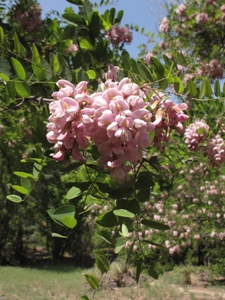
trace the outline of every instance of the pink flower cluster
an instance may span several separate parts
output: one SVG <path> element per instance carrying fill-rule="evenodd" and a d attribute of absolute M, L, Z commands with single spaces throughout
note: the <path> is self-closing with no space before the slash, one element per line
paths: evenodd
<path fill-rule="evenodd" d="M 160 32 L 165 33 L 165 32 L 169 32 L 170 28 L 169 24 L 169 20 L 165 17 L 164 17 L 161 22 L 159 29 Z"/>
<path fill-rule="evenodd" d="M 59 91 L 52 94 L 55 100 L 49 105 L 50 113 L 49 122 L 47 126 L 47 138 L 50 143 L 54 143 L 55 154 L 53 156 L 54 159 L 59 160 L 68 159 L 70 155 L 75 159 L 85 162 L 85 159 L 80 151 L 87 148 L 90 142 L 94 143 L 97 147 L 99 154 L 98 164 L 110 173 L 111 179 L 116 178 L 119 183 L 129 179 L 129 173 L 133 166 L 143 159 L 143 150 L 150 146 L 152 142 L 149 133 L 155 131 L 155 144 L 158 149 L 161 149 L 161 141 L 168 141 L 171 128 L 181 132 L 183 129 L 181 122 L 187 121 L 188 117 L 182 111 L 188 107 L 184 104 L 180 104 L 176 105 L 170 100 L 163 99 L 152 102 L 147 101 L 145 94 L 139 87 L 128 78 L 124 78 L 119 82 L 114 82 L 110 79 L 101 84 L 101 91 L 95 93 L 89 94 L 86 82 L 80 82 L 76 87 L 71 83 L 65 80 L 58 80 Z"/>
<path fill-rule="evenodd" d="M 128 27 L 123 27 L 118 24 L 114 25 L 113 25 L 110 30 L 106 32 L 105 37 L 111 41 L 111 42 L 114 46 L 118 46 L 121 42 L 122 43 L 130 44 L 133 38 L 133 37 L 132 33 Z"/>
<path fill-rule="evenodd" d="M 216 136 L 209 141 L 207 148 L 207 153 L 210 160 L 211 165 L 215 166 L 219 166 L 220 164 L 225 163 L 225 142 L 219 133 Z"/>
<path fill-rule="evenodd" d="M 71 44 L 65 51 L 67 54 L 77 52 L 78 50 L 79 49 L 77 44 Z"/>
<path fill-rule="evenodd" d="M 206 138 L 208 133 L 209 127 L 204 120 L 196 120 L 195 122 L 190 124 L 186 129 L 184 134 L 185 140 L 185 142 L 190 150 L 198 150 L 200 146 L 201 143 L 205 141 Z"/>
<path fill-rule="evenodd" d="M 40 29 L 44 26 L 44 22 L 41 19 L 42 7 L 38 4 L 34 4 L 29 7 L 28 8 L 25 12 L 20 9 L 19 5 L 14 5 L 9 13 L 9 15 L 11 18 L 11 22 L 15 22 L 20 25 L 22 31 L 32 31 L 38 28 Z"/>
<path fill-rule="evenodd" d="M 184 5 L 183 3 L 179 5 L 175 10 L 176 14 L 180 16 L 181 16 L 185 13 L 187 8 L 185 4 Z"/>
<path fill-rule="evenodd" d="M 208 20 L 208 15 L 206 13 L 202 12 L 203 13 L 198 13 L 196 16 L 196 23 L 200 25 L 203 24 L 205 24 Z"/>

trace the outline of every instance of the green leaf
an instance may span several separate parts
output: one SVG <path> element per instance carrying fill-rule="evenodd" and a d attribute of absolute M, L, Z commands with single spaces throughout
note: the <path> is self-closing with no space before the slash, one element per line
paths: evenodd
<path fill-rule="evenodd" d="M 85 38 L 81 38 L 79 43 L 80 47 L 81 48 L 87 50 L 93 50 L 94 48 L 90 41 L 89 40 Z"/>
<path fill-rule="evenodd" d="M 104 214 L 100 215 L 96 220 L 96 223 L 102 226 L 103 227 L 109 228 L 113 227 L 117 225 L 117 219 L 112 211 L 110 212 L 102 213 Z"/>
<path fill-rule="evenodd" d="M 95 261 L 98 268 L 101 272 L 101 273 L 105 273 L 109 271 L 110 266 L 108 261 L 104 254 L 101 252 L 97 250 L 94 251 Z"/>
<path fill-rule="evenodd" d="M 151 173 L 146 171 L 142 172 L 141 171 L 138 175 L 137 179 L 135 183 L 135 188 L 139 190 L 149 190 L 154 184 Z"/>
<path fill-rule="evenodd" d="M 12 69 L 10 63 L 2 56 L 0 56 L 0 72 L 8 76 L 9 77 L 13 76 L 12 75 Z"/>
<path fill-rule="evenodd" d="M 218 80 L 215 80 L 214 85 L 214 93 L 218 98 L 220 95 L 220 84 Z"/>
<path fill-rule="evenodd" d="M 179 77 L 175 77 L 174 80 L 174 87 L 175 91 L 179 94 L 183 92 L 184 88 L 183 82 L 182 81 Z"/>
<path fill-rule="evenodd" d="M 67 2 L 77 5 L 83 5 L 83 0 L 66 0 Z"/>
<path fill-rule="evenodd" d="M 135 191 L 133 187 L 124 187 L 120 188 L 111 190 L 111 192 L 109 192 L 109 197 L 113 199 L 122 199 L 129 196 L 130 195 Z"/>
<path fill-rule="evenodd" d="M 0 78 L 6 82 L 8 82 L 10 80 L 8 76 L 2 73 L 0 73 Z"/>
<path fill-rule="evenodd" d="M 116 253 L 117 254 L 125 247 L 125 243 L 123 239 L 122 238 L 118 238 L 116 242 L 115 254 Z"/>
<path fill-rule="evenodd" d="M 142 219 L 141 224 L 142 224 L 148 227 L 160 230 L 167 230 L 171 228 L 167 225 L 153 221 L 152 220 Z"/>
<path fill-rule="evenodd" d="M 23 200 L 20 196 L 12 194 L 11 195 L 7 195 L 6 198 L 11 201 L 15 203 L 19 203 L 23 201 Z"/>
<path fill-rule="evenodd" d="M 137 200 L 142 203 L 147 202 L 145 201 L 149 201 L 150 197 L 150 189 L 146 190 L 140 190 L 137 194 Z"/>
<path fill-rule="evenodd" d="M 32 59 L 31 59 L 33 63 L 38 64 L 42 61 L 41 60 L 40 55 L 36 46 L 35 45 L 34 43 L 31 49 L 32 53 Z"/>
<path fill-rule="evenodd" d="M 11 61 L 14 69 L 17 75 L 20 80 L 25 80 L 26 78 L 26 74 L 24 69 L 21 63 L 16 59 L 12 57 L 11 56 Z"/>
<path fill-rule="evenodd" d="M 137 262 L 136 273 L 136 282 L 138 283 L 139 282 L 139 278 L 142 270 L 142 263 L 143 261 L 141 257 L 140 260 L 139 258 Z"/>
<path fill-rule="evenodd" d="M 34 178 L 33 174 L 28 173 L 24 172 L 15 172 L 17 171 L 13 172 L 13 174 L 19 177 L 24 178 L 30 178 L 34 179 Z"/>
<path fill-rule="evenodd" d="M 32 186 L 31 179 L 27 178 L 21 178 L 20 181 L 21 186 L 22 186 L 26 189 L 27 189 L 28 192 L 31 192 L 32 188 Z"/>
<path fill-rule="evenodd" d="M 51 69 L 55 75 L 59 70 L 59 68 L 60 66 L 58 58 L 56 54 L 52 54 L 50 58 L 50 63 Z"/>
<path fill-rule="evenodd" d="M 27 51 L 24 46 L 20 43 L 18 36 L 15 32 L 13 37 L 14 43 L 14 52 L 24 57 L 28 56 L 27 55 Z"/>
<path fill-rule="evenodd" d="M 113 210 L 114 215 L 121 217 L 128 218 L 133 218 L 135 217 L 135 213 L 134 215 L 133 213 L 128 211 L 124 209 L 115 209 L 117 210 Z"/>
<path fill-rule="evenodd" d="M 64 225 L 69 228 L 72 229 L 77 225 L 77 221 L 74 217 L 70 216 L 63 216 L 61 219 L 61 220 L 63 224 Z"/>
<path fill-rule="evenodd" d="M 82 26 L 86 26 L 86 22 L 82 16 L 74 13 L 65 13 L 62 15 L 63 16 L 61 17 L 67 21 L 69 21 L 69 23 L 76 25 Z"/>
<path fill-rule="evenodd" d="M 27 195 L 29 193 L 27 189 L 21 186 L 17 185 L 12 185 L 11 187 L 18 192 L 22 194 Z"/>
<path fill-rule="evenodd" d="M 154 57 L 151 57 L 150 61 L 151 65 L 153 65 L 155 67 L 155 71 L 162 77 L 164 76 L 164 68 L 162 64 L 161 64 L 159 60 Z"/>
<path fill-rule="evenodd" d="M 51 236 L 53 237 L 66 239 L 69 237 L 65 236 L 64 236 L 60 234 L 56 233 L 52 233 Z"/>
<path fill-rule="evenodd" d="M 67 192 L 66 198 L 69 200 L 73 199 L 79 196 L 80 196 L 81 192 L 82 191 L 78 188 L 74 186 Z"/>
<path fill-rule="evenodd" d="M 147 81 L 154 82 L 154 78 L 153 75 L 148 67 L 146 67 L 146 66 L 143 62 L 139 61 L 137 61 L 137 67 L 140 75 L 143 79 Z"/>
<path fill-rule="evenodd" d="M 112 244 L 111 236 L 110 235 L 107 231 L 102 230 L 100 231 L 95 232 L 103 239 L 103 240 L 109 244 Z"/>
<path fill-rule="evenodd" d="M 92 275 L 86 274 L 84 274 L 85 278 L 90 285 L 94 290 L 98 290 L 99 286 L 99 281 L 97 277 Z"/>
<path fill-rule="evenodd" d="M 154 268 L 150 267 L 148 270 L 148 272 L 149 276 L 150 276 L 155 279 L 158 279 L 158 275 L 156 271 L 155 272 Z"/>
<path fill-rule="evenodd" d="M 88 76 L 90 80 L 95 79 L 97 75 L 95 71 L 93 70 L 89 70 L 87 71 L 86 72 L 86 73 Z"/>
<path fill-rule="evenodd" d="M 4 31 L 2 27 L 0 25 L 0 45 L 3 45 L 5 37 L 4 35 Z"/>
<path fill-rule="evenodd" d="M 124 12 L 125 11 L 121 10 L 117 13 L 117 16 L 114 22 L 116 23 L 120 23 L 123 17 Z"/>
<path fill-rule="evenodd" d="M 27 98 L 31 95 L 30 88 L 25 82 L 13 81 L 15 88 L 15 89 L 19 96 L 24 97 L 22 98 Z"/>
<path fill-rule="evenodd" d="M 210 84 L 207 78 L 204 78 L 204 79 L 201 84 L 200 87 L 200 92 L 199 97 L 202 98 L 205 96 L 209 97 L 209 99 L 212 95 L 212 89 Z"/>
<path fill-rule="evenodd" d="M 98 37 L 100 32 L 100 21 L 99 14 L 95 11 L 93 11 L 89 16 L 89 23 L 88 27 L 93 35 L 94 37 Z"/>
<path fill-rule="evenodd" d="M 38 163 L 34 163 L 33 169 L 33 173 L 34 179 L 38 179 L 38 178 L 43 167 L 42 165 Z"/>
<path fill-rule="evenodd" d="M 89 300 L 88 296 L 86 295 L 84 295 L 80 297 L 80 300 Z M 68 1 L 69 0 L 67 0 L 67 1 Z"/>
<path fill-rule="evenodd" d="M 121 236 L 125 237 L 129 237 L 130 236 L 127 226 L 124 224 L 122 224 L 121 229 L 121 231 L 119 232 Z"/>
<path fill-rule="evenodd" d="M 54 210 L 55 209 L 51 209 L 47 210 L 47 212 L 54 222 L 55 222 L 61 226 L 65 226 L 70 228 L 71 226 L 74 227 L 76 226 L 76 219 L 74 218 L 75 214 L 75 206 L 73 205 L 64 205 Z M 70 218 L 64 218 L 66 217 L 72 217 Z M 73 219 L 75 220 L 72 220 Z"/>
<path fill-rule="evenodd" d="M 194 97 L 197 95 L 197 90 L 196 85 L 191 78 L 190 80 L 189 78 L 187 85 L 187 87 L 189 91 L 191 96 Z"/>

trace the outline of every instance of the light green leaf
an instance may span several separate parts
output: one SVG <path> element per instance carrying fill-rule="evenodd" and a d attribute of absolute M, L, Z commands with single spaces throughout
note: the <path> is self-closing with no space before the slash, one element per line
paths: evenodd
<path fill-rule="evenodd" d="M 32 174 L 24 172 L 13 172 L 13 174 L 19 177 L 24 178 L 30 178 L 34 179 L 34 176 Z"/>
<path fill-rule="evenodd" d="M 61 238 L 67 239 L 69 237 L 65 236 L 64 236 L 60 234 L 56 233 L 52 233 L 52 235 L 51 233 L 52 237 Z"/>
<path fill-rule="evenodd" d="M 67 192 L 66 198 L 69 200 L 73 199 L 79 196 L 80 196 L 81 192 L 82 191 L 78 188 L 74 186 Z"/>
<path fill-rule="evenodd" d="M 5 197 L 7 198 L 7 199 L 15 203 L 19 203 L 23 201 L 23 200 L 20 196 L 12 194 Z"/>
<path fill-rule="evenodd" d="M 88 76 L 90 80 L 95 79 L 97 75 L 95 71 L 93 70 L 89 70 L 87 71 L 86 72 L 86 73 Z"/>
<path fill-rule="evenodd" d="M 113 210 L 114 215 L 121 217 L 129 218 L 133 218 L 135 217 L 135 213 L 134 215 L 133 213 L 128 211 L 124 209 L 115 209 L 117 210 Z"/>
<path fill-rule="evenodd" d="M 60 66 L 58 58 L 56 54 L 52 54 L 50 58 L 50 62 L 51 70 L 54 72 L 52 73 L 57 73 L 59 69 Z"/>
<path fill-rule="evenodd" d="M 121 232 L 119 232 L 121 236 L 125 237 L 129 237 L 130 236 L 127 226 L 124 224 L 122 224 L 121 228 Z"/>
<path fill-rule="evenodd" d="M 84 274 L 85 278 L 90 285 L 94 290 L 98 290 L 99 286 L 99 281 L 97 277 L 92 275 L 86 274 Z"/>
<path fill-rule="evenodd" d="M 72 229 L 77 225 L 77 221 L 74 217 L 70 216 L 63 216 L 61 220 L 64 225 L 69 228 Z"/>
<path fill-rule="evenodd" d="M 92 44 L 85 38 L 81 38 L 80 43 L 79 41 L 80 48 L 88 50 L 93 50 L 94 48 Z"/>
<path fill-rule="evenodd" d="M 17 75 L 20 80 L 25 80 L 26 78 L 26 74 L 24 69 L 21 63 L 16 59 L 12 57 L 11 56 L 11 61 L 14 69 Z"/>
<path fill-rule="evenodd" d="M 88 296 L 86 295 L 84 295 L 80 297 L 80 300 L 89 300 Z M 68 1 L 69 0 L 67 0 L 67 1 Z"/>
<path fill-rule="evenodd" d="M 4 31 L 2 27 L 0 25 L 0 45 L 3 45 L 5 36 L 4 35 Z"/>
<path fill-rule="evenodd" d="M 27 98 L 31 95 L 29 86 L 24 82 L 14 81 L 15 89 L 19 96 L 24 97 L 22 98 Z"/>
<path fill-rule="evenodd" d="M 10 80 L 8 76 L 2 73 L 0 73 L 0 78 L 6 82 L 8 82 Z"/>
<path fill-rule="evenodd" d="M 36 46 L 35 45 L 34 43 L 31 49 L 32 51 L 32 62 L 36 64 L 39 64 L 41 61 L 40 55 Z"/>
<path fill-rule="evenodd" d="M 29 193 L 27 189 L 21 186 L 17 185 L 12 185 L 11 187 L 15 190 L 22 194 L 27 195 Z"/>
<path fill-rule="evenodd" d="M 115 253 L 117 254 L 125 247 L 125 243 L 123 239 L 122 238 L 118 238 L 116 244 Z"/>

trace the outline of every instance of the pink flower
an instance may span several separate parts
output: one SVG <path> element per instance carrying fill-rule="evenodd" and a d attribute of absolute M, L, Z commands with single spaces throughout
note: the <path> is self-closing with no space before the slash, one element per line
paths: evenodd
<path fill-rule="evenodd" d="M 65 51 L 67 54 L 77 52 L 78 50 L 79 49 L 77 44 L 71 44 Z"/>
<path fill-rule="evenodd" d="M 185 13 L 186 9 L 186 5 L 182 3 L 182 4 L 179 5 L 175 10 L 176 13 L 180 16 L 181 16 Z"/>
<path fill-rule="evenodd" d="M 207 154 L 209 158 L 211 165 L 216 166 L 218 166 L 225 162 L 225 145 L 224 141 L 220 135 L 221 134 L 217 134 L 215 137 L 210 140 L 207 146 Z"/>
<path fill-rule="evenodd" d="M 164 33 L 169 31 L 170 30 L 169 21 L 166 17 L 164 17 L 161 22 L 159 29 L 160 32 Z"/>
<path fill-rule="evenodd" d="M 125 27 L 122 27 L 118 24 L 114 25 L 113 25 L 110 30 L 106 32 L 105 37 L 110 40 L 113 45 L 116 46 L 117 46 L 121 43 L 125 43 L 130 44 L 133 38 L 132 32 L 131 32 L 129 28 Z"/>
<path fill-rule="evenodd" d="M 196 16 L 196 23 L 200 25 L 206 23 L 208 20 L 208 15 L 205 13 L 198 13 Z"/>
<path fill-rule="evenodd" d="M 204 120 L 196 120 L 195 122 L 190 124 L 186 129 L 184 134 L 185 140 L 185 142 L 190 150 L 198 150 L 200 146 L 201 143 L 205 141 L 206 138 L 208 133 L 209 127 Z"/>

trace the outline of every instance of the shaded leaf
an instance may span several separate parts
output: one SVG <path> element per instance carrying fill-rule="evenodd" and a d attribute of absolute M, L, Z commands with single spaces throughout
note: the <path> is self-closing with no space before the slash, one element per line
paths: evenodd
<path fill-rule="evenodd" d="M 104 214 L 100 215 L 96 220 L 96 223 L 102 226 L 103 227 L 109 228 L 113 227 L 117 225 L 117 219 L 112 211 L 110 212 L 102 213 Z"/>
<path fill-rule="evenodd" d="M 139 282 L 139 278 L 142 270 L 142 263 L 143 261 L 141 257 L 140 260 L 139 258 L 137 262 L 136 273 L 136 282 L 138 283 Z"/>
<path fill-rule="evenodd" d="M 142 219 L 141 224 L 142 224 L 148 227 L 160 230 L 167 230 L 171 228 L 167 225 L 153 221 L 152 220 Z"/>
<path fill-rule="evenodd" d="M 95 261 L 98 268 L 101 272 L 102 273 L 107 273 L 105 272 L 109 271 L 110 266 L 109 262 L 103 253 L 97 250 L 94 251 Z"/>

